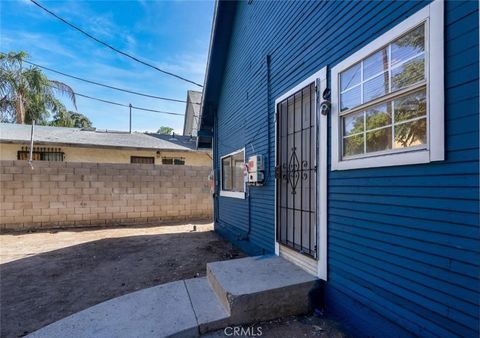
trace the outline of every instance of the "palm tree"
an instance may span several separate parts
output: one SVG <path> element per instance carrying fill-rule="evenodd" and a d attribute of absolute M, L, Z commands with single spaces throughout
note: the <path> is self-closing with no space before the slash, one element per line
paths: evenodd
<path fill-rule="evenodd" d="M 92 127 L 92 123 L 90 119 L 86 116 L 78 112 L 75 112 L 69 111 L 70 115 L 70 119 L 71 118 L 73 122 L 73 126 L 77 128 L 85 128 Z"/>
<path fill-rule="evenodd" d="M 21 124 L 30 123 L 34 120 L 41 124 L 46 124 L 50 113 L 56 113 L 65 108 L 57 98 L 56 94 L 65 95 L 71 100 L 76 110 L 76 100 L 74 91 L 71 87 L 59 81 L 50 80 L 43 74 L 39 68 L 35 67 L 23 68 L 23 60 L 29 55 L 21 50 L 20 52 L 11 52 L 7 54 L 0 53 L 0 104 L 1 118 L 2 122 L 15 122 Z"/>
<path fill-rule="evenodd" d="M 85 128 L 92 127 L 92 122 L 84 115 L 78 112 L 68 111 L 66 109 L 62 109 L 55 114 L 52 121 L 48 125 L 61 127 L 78 128 Z"/>

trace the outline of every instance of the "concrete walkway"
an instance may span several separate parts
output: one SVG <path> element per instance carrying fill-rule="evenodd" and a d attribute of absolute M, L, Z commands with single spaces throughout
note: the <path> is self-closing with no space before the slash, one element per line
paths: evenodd
<path fill-rule="evenodd" d="M 29 335 L 33 338 L 78 337 L 119 337 L 197 337 L 203 333 L 228 326 L 276 318 L 283 316 L 305 313 L 308 309 L 307 295 L 316 278 L 280 257 L 272 256 L 259 256 L 207 264 L 207 277 L 174 282 L 165 284 L 128 294 L 96 305 L 51 324 Z"/>

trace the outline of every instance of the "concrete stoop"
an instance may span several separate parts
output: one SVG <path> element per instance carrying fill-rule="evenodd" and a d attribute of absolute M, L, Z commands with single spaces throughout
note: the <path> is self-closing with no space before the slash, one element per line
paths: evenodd
<path fill-rule="evenodd" d="M 278 256 L 259 256 L 227 261 L 216 262 L 207 264 L 207 277 L 217 296 L 230 314 L 230 324 L 240 324 L 258 321 L 268 320 L 288 315 L 300 314 L 308 312 L 308 292 L 312 288 L 316 278 L 295 265 Z"/>
<path fill-rule="evenodd" d="M 308 293 L 317 278 L 278 256 L 259 256 L 211 263 L 207 263 L 207 277 L 169 283 L 131 293 L 96 305 L 51 324 L 29 335 L 33 338 L 48 337 L 145 337 L 197 337 L 201 334 L 228 326 L 271 319 L 289 315 L 306 313 L 308 309 Z"/>

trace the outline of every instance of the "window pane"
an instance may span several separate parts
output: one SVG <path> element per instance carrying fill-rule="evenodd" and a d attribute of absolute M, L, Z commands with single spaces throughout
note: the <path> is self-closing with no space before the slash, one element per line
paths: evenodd
<path fill-rule="evenodd" d="M 370 78 L 375 75 L 377 75 L 388 70 L 389 65 L 387 49 L 385 48 L 366 58 L 363 62 L 363 79 L 365 80 Z"/>
<path fill-rule="evenodd" d="M 394 129 L 395 137 L 395 148 L 402 148 L 426 144 L 427 140 L 426 139 L 427 132 L 426 134 L 427 127 L 426 122 L 426 117 L 412 122 L 403 123 L 395 126 L 395 131 Z"/>
<path fill-rule="evenodd" d="M 356 113 L 347 115 L 343 117 L 343 136 L 346 136 L 362 132 L 364 131 L 364 111 Z"/>
<path fill-rule="evenodd" d="M 162 158 L 162 164 L 167 165 L 172 165 L 173 163 L 173 159 L 171 158 Z"/>
<path fill-rule="evenodd" d="M 178 159 L 174 159 L 174 164 L 177 165 L 185 165 L 185 161 L 184 159 L 176 158 Z"/>
<path fill-rule="evenodd" d="M 367 102 L 384 95 L 388 94 L 388 72 L 385 73 L 363 83 L 363 97 L 364 95 L 363 103 Z"/>
<path fill-rule="evenodd" d="M 144 164 L 154 164 L 154 157 L 147 157 L 135 156 L 131 156 L 131 163 Z"/>
<path fill-rule="evenodd" d="M 385 126 L 391 124 L 391 101 L 388 103 L 381 104 L 366 110 L 366 129 L 369 130 Z"/>
<path fill-rule="evenodd" d="M 392 80 L 392 91 L 397 90 L 421 81 L 424 79 L 425 71 L 425 66 L 424 55 L 422 55 L 401 65 L 391 70 Z"/>
<path fill-rule="evenodd" d="M 410 120 L 410 119 L 426 115 L 426 95 L 425 90 L 421 90 L 412 94 L 402 97 L 398 99 L 394 100 L 394 105 L 395 123 L 402 121 Z"/>
<path fill-rule="evenodd" d="M 364 133 L 352 136 L 343 139 L 344 142 L 343 153 L 344 156 L 350 156 L 354 155 L 363 154 L 364 150 Z"/>
<path fill-rule="evenodd" d="M 233 164 L 233 170 L 234 176 L 232 182 L 233 180 L 233 191 L 242 192 L 244 191 L 244 180 L 243 176 L 244 160 L 244 153 L 243 151 L 241 152 L 236 154 L 232 156 Z"/>
<path fill-rule="evenodd" d="M 244 185 L 243 170 L 244 164 L 243 160 L 241 161 L 235 161 L 234 172 L 234 191 L 241 192 L 245 191 L 244 190 Z"/>
<path fill-rule="evenodd" d="M 232 177 L 231 172 L 232 174 L 231 161 L 231 157 L 227 157 L 223 159 L 222 160 L 222 190 L 231 191 L 232 189 Z"/>
<path fill-rule="evenodd" d="M 342 92 L 349 88 L 350 88 L 360 83 L 361 79 L 361 64 L 359 63 L 344 71 L 340 74 L 340 78 L 341 90 Z"/>
<path fill-rule="evenodd" d="M 392 148 L 392 131 L 391 127 L 386 127 L 388 128 L 384 128 L 366 133 L 366 149 L 367 153 L 369 152 L 373 152 L 387 150 Z"/>
<path fill-rule="evenodd" d="M 391 50 L 392 66 L 413 57 L 418 54 L 424 52 L 425 41 L 424 30 L 424 25 L 422 25 L 406 34 L 402 37 L 393 42 L 391 46 Z"/>
<path fill-rule="evenodd" d="M 311 112 L 310 110 L 313 99 L 311 101 L 310 97 L 311 87 L 310 85 L 303 90 L 303 94 L 302 117 L 302 122 L 303 128 L 306 128 L 310 126 L 310 118 Z"/>
<path fill-rule="evenodd" d="M 361 104 L 361 90 L 360 86 L 356 86 L 358 87 L 353 88 L 342 94 L 340 98 L 341 102 L 341 111 L 347 110 L 352 108 Z"/>
<path fill-rule="evenodd" d="M 18 151 L 17 155 L 17 159 L 20 160 L 28 160 L 29 158 L 29 153 L 26 151 Z"/>
<path fill-rule="evenodd" d="M 233 155 L 232 156 L 233 160 L 236 162 L 240 161 L 241 162 L 243 163 L 244 161 L 244 152 L 242 151 Z"/>

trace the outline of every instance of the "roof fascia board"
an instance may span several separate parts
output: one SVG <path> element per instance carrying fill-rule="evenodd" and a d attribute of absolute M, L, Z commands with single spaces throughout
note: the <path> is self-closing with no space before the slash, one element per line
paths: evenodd
<path fill-rule="evenodd" d="M 175 152 L 198 152 L 197 150 L 185 148 L 185 149 L 152 148 L 144 147 L 136 147 L 114 146 L 107 145 L 87 144 L 83 144 L 63 142 L 55 142 L 35 141 L 33 145 L 44 146 L 61 147 L 82 148 L 86 148 L 105 149 L 128 150 L 150 151 Z M 19 140 L 1 140 L 0 144 L 10 144 L 29 145 L 31 141 Z"/>
<path fill-rule="evenodd" d="M 221 49 L 217 51 L 217 49 L 222 47 L 221 45 L 223 41 L 228 42 L 232 27 L 235 10 L 237 5 L 236 2 L 224 0 L 217 0 L 215 5 L 214 16 L 212 24 L 212 31 L 210 41 L 209 51 L 204 84 L 204 91 L 201 102 L 199 131 L 204 126 L 206 107 L 210 102 L 216 102 L 217 97 L 210 98 L 211 94 L 214 89 L 212 87 L 216 73 L 219 67 L 221 68 L 225 61 L 228 52 Z M 221 24 L 226 22 L 228 23 L 228 27 L 220 27 Z M 219 53 L 221 57 L 217 57 Z"/>

